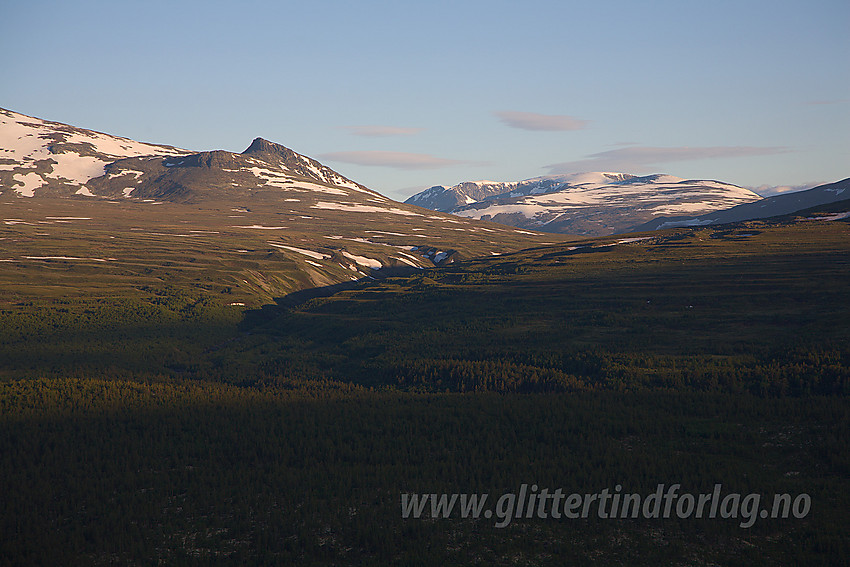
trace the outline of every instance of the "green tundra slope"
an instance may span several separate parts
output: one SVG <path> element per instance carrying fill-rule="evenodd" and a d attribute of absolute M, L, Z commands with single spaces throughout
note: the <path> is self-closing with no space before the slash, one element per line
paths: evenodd
<path fill-rule="evenodd" d="M 262 358 L 262 367 L 271 377 L 294 364 L 333 379 L 427 390 L 568 391 L 579 389 L 679 389 L 742 391 L 761 394 L 847 393 L 848 317 L 850 313 L 850 294 L 846 286 L 850 256 L 847 222 L 811 222 L 782 225 L 760 223 L 701 230 L 680 230 L 626 237 L 596 239 L 579 244 L 541 247 L 386 279 L 295 306 L 270 307 L 248 317 L 242 328 L 252 334 L 227 346 L 218 356 L 244 361 Z"/>

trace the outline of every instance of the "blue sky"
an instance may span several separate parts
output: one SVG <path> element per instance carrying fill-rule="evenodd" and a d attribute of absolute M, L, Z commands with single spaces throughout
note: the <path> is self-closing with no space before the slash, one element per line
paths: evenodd
<path fill-rule="evenodd" d="M 195 149 L 243 150 L 259 135 L 320 160 L 345 175 L 398 200 L 429 186 L 481 179 L 516 180 L 554 173 L 585 171 L 662 172 L 688 178 L 711 178 L 746 186 L 798 186 L 850 177 L 850 3 L 846 0 L 762 1 L 548 1 L 310 2 L 183 2 L 47 1 L 7 2 L 0 18 L 0 107 L 135 139 Z"/>

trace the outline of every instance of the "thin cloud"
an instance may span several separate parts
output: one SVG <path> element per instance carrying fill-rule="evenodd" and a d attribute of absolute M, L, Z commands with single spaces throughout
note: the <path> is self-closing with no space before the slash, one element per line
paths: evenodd
<path fill-rule="evenodd" d="M 412 196 L 434 186 L 435 185 L 421 185 L 415 186 L 401 188 L 392 190 L 382 191 L 386 196 L 392 196 L 395 200 L 403 202 Z"/>
<path fill-rule="evenodd" d="M 589 155 L 584 159 L 575 161 L 558 163 L 545 166 L 553 174 L 571 173 L 585 171 L 612 171 L 637 173 L 648 172 L 660 165 L 673 162 L 771 155 L 785 153 L 791 150 L 784 147 L 721 146 L 713 147 L 651 147 L 639 146 L 614 149 Z"/>
<path fill-rule="evenodd" d="M 432 169 L 447 167 L 455 165 L 470 164 L 470 162 L 442 158 L 427 154 L 385 151 L 350 151 L 322 154 L 320 158 L 333 161 L 368 166 L 386 167 L 409 170 Z"/>
<path fill-rule="evenodd" d="M 762 197 L 768 197 L 787 193 L 791 193 L 810 189 L 817 186 L 825 184 L 827 182 L 814 182 L 804 184 L 791 186 L 787 185 L 772 186 L 768 185 L 763 185 L 755 187 L 746 187 Z"/>
<path fill-rule="evenodd" d="M 423 128 L 402 127 L 381 125 L 362 125 L 360 126 L 343 126 L 341 128 L 356 136 L 375 137 L 407 136 L 416 134 L 424 130 Z"/>
<path fill-rule="evenodd" d="M 565 115 L 549 115 L 526 112 L 512 111 L 499 111 L 492 113 L 496 116 L 504 123 L 513 128 L 536 131 L 566 131 L 579 130 L 585 128 L 588 123 L 588 121 Z"/>
<path fill-rule="evenodd" d="M 850 102 L 850 99 L 843 99 L 821 100 L 815 100 L 809 101 L 805 104 L 812 105 L 828 105 L 841 104 Z"/>

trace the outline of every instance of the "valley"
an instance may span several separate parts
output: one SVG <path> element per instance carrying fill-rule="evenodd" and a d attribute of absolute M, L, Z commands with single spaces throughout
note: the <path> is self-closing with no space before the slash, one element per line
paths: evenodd
<path fill-rule="evenodd" d="M 850 556 L 847 533 L 850 358 L 850 219 L 847 201 L 834 200 L 777 217 L 594 236 L 544 233 L 396 203 L 285 147 L 257 138 L 244 153 L 189 151 L 132 142 L 3 111 L 16 119 L 14 157 L 0 158 L 0 489 L 0 565 L 267 565 L 619 564 L 640 565 L 834 565 Z M 739 518 L 518 518 L 504 529 L 484 518 L 402 518 L 401 494 L 506 493 L 530 483 L 584 494 L 621 486 L 647 495 L 661 482 L 704 494 L 720 483 L 728 493 L 808 494 L 812 511 L 803 518 L 767 518 L 743 529 Z"/>
<path fill-rule="evenodd" d="M 5 499 L 3 556 L 20 562 L 238 564 L 277 562 L 317 565 L 443 564 L 477 558 L 505 566 L 517 556 L 532 564 L 584 563 L 683 564 L 695 556 L 723 564 L 828 564 L 848 551 L 841 519 L 846 509 L 848 410 L 848 226 L 846 221 L 786 221 L 583 240 L 437 266 L 368 277 L 322 297 L 293 292 L 268 304 L 260 287 L 228 293 L 211 278 L 232 275 L 233 267 L 195 271 L 181 258 L 227 255 L 184 237 L 148 242 L 134 264 L 104 273 L 102 263 L 51 259 L 0 263 L 4 280 L 0 448 Z M 740 492 L 810 494 L 814 511 L 804 519 L 764 520 L 745 530 L 734 520 L 517 520 L 504 530 L 483 519 L 402 520 L 398 506 L 401 492 L 505 492 L 527 482 L 591 492 L 617 483 L 648 494 L 660 481 L 706 492 L 717 482 Z M 146 283 L 139 270 L 167 250 L 175 262 Z M 22 273 L 34 276 L 29 286 L 9 287 Z M 119 253 L 94 247 L 104 257 Z M 81 246 L 62 254 L 84 254 Z"/>

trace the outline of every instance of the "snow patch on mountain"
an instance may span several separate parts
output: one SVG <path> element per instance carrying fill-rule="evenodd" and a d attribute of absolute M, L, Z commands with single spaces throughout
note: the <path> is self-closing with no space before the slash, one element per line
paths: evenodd
<path fill-rule="evenodd" d="M 17 173 L 12 176 L 14 180 L 23 187 L 15 187 L 15 192 L 19 195 L 25 197 L 33 197 L 35 194 L 35 190 L 43 185 L 45 181 L 39 173 L 32 172 L 28 173 Z"/>
<path fill-rule="evenodd" d="M 305 182 L 294 182 L 292 188 L 335 195 L 347 196 L 349 193 L 334 187 Z"/>
<path fill-rule="evenodd" d="M 380 207 L 353 203 L 333 202 L 328 202 L 320 201 L 311 206 L 312 209 L 337 210 L 348 212 L 375 213 L 389 213 L 407 216 L 421 216 L 423 215 L 394 207 Z"/>
<path fill-rule="evenodd" d="M 281 230 L 289 228 L 285 226 L 275 226 L 253 225 L 248 225 L 246 226 L 233 226 L 233 228 L 249 229 L 266 230 Z"/>
<path fill-rule="evenodd" d="M 364 266 L 375 269 L 379 269 L 383 267 L 383 264 L 378 260 L 362 256 L 352 254 L 345 251 L 341 251 L 342 255 L 354 261 L 359 265 Z"/>
<path fill-rule="evenodd" d="M 330 258 L 329 255 L 313 251 L 295 247 L 284 245 L 279 244 L 272 242 L 267 242 L 272 246 L 279 248 L 288 250 L 316 259 L 320 260 Z"/>

